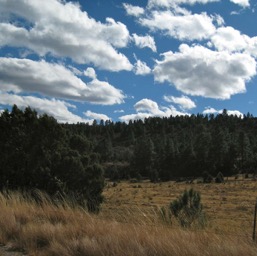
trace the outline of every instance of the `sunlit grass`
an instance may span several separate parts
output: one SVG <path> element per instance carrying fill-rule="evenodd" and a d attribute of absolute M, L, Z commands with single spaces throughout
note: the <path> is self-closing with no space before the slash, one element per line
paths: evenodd
<path fill-rule="evenodd" d="M 178 227 L 165 223 L 161 221 L 157 206 L 152 208 L 134 207 L 130 208 L 128 201 L 126 208 L 117 206 L 115 212 L 115 205 L 111 205 L 114 209 L 107 211 L 107 205 L 103 206 L 103 212 L 99 215 L 91 215 L 79 207 L 66 201 L 58 205 L 52 203 L 45 195 L 41 195 L 41 203 L 39 204 L 29 197 L 21 194 L 12 192 L 8 194 L 0 194 L 0 243 L 7 244 L 19 249 L 25 249 L 29 255 L 50 256 L 61 255 L 65 256 L 106 255 L 117 255 L 121 256 L 130 255 L 164 255 L 176 255 L 180 256 L 191 255 L 207 255 L 214 256 L 218 255 L 222 256 L 233 255 L 257 255 L 257 246 L 251 240 L 251 236 L 247 236 L 243 233 L 237 233 L 230 235 L 221 232 L 216 233 L 210 228 L 202 229 L 184 230 Z"/>

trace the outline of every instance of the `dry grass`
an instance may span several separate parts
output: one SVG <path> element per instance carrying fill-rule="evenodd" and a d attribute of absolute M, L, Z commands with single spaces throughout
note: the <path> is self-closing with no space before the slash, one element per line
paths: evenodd
<path fill-rule="evenodd" d="M 227 233 L 220 228 L 218 233 L 213 224 L 203 230 L 183 230 L 173 225 L 164 225 L 159 218 L 158 207 L 166 205 L 171 199 L 184 190 L 186 185 L 166 183 L 160 184 L 141 183 L 139 188 L 133 188 L 135 184 L 123 183 L 114 188 L 109 188 L 105 191 L 106 201 L 102 212 L 99 216 L 91 215 L 78 207 L 72 207 L 68 202 L 57 206 L 50 203 L 46 196 L 42 196 L 43 202 L 40 206 L 29 198 L 25 197 L 18 193 L 12 193 L 7 196 L 0 193 L 0 243 L 11 245 L 16 248 L 25 249 L 29 255 L 48 256 L 62 255 L 67 256 L 100 256 L 117 255 L 121 256 L 168 255 L 182 256 L 191 255 L 221 256 L 238 255 L 257 255 L 257 245 L 251 241 L 251 233 L 246 233 L 241 230 Z M 254 184 L 245 188 L 244 196 L 234 184 L 229 190 L 224 189 L 225 184 L 215 188 L 213 183 L 208 189 L 201 184 L 204 202 L 208 207 L 208 213 L 212 212 L 211 207 L 217 208 L 220 194 L 213 193 L 223 189 L 228 201 L 234 197 L 239 201 L 233 200 L 226 205 L 235 210 L 244 217 L 249 215 L 247 207 L 239 203 L 240 199 L 246 200 L 255 193 Z M 217 214 L 223 216 L 226 229 L 230 225 L 226 218 L 226 212 Z M 119 205 L 114 206 L 117 200 Z M 214 200 L 207 203 L 210 199 Z"/>
<path fill-rule="evenodd" d="M 124 212 L 138 213 L 136 214 L 128 214 L 128 218 L 133 222 L 138 220 L 138 214 L 141 216 L 147 215 L 151 222 L 157 222 L 156 213 L 158 213 L 160 208 L 168 206 L 170 202 L 182 194 L 185 189 L 193 188 L 201 193 L 202 201 L 208 220 L 208 230 L 218 233 L 238 234 L 242 235 L 251 236 L 253 223 L 253 217 L 254 209 L 257 197 L 257 182 L 249 180 L 236 180 L 232 179 L 223 184 L 192 184 L 169 182 L 157 183 L 155 184 L 148 182 L 135 183 L 125 182 L 118 183 L 114 188 L 110 182 L 104 192 L 106 200 L 103 205 L 102 214 L 111 218 L 123 219 L 122 218 Z M 176 224 L 173 220 L 173 226 Z M 115 215 L 113 216 L 114 211 Z"/>

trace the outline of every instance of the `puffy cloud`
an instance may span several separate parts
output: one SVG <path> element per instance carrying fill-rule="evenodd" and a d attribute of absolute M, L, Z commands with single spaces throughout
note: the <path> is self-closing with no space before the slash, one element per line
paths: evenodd
<path fill-rule="evenodd" d="M 179 105 L 181 107 L 179 108 L 186 109 L 191 109 L 196 107 L 195 103 L 188 97 L 183 95 L 184 96 L 179 97 L 169 96 L 164 96 L 164 100 L 168 102 L 174 103 Z"/>
<path fill-rule="evenodd" d="M 139 19 L 140 24 L 149 28 L 154 31 L 158 31 L 159 30 L 164 31 L 165 34 L 171 37 L 181 40 L 201 40 L 209 38 L 216 30 L 216 28 L 214 24 L 217 20 L 217 16 L 210 17 L 206 13 L 196 14 L 192 14 L 178 15 L 173 12 L 169 10 L 164 11 L 153 11 L 150 17 L 145 17 Z"/>
<path fill-rule="evenodd" d="M 222 114 L 223 112 L 223 110 L 217 110 L 211 107 L 207 107 L 203 112 L 203 114 Z M 230 115 L 234 115 L 239 117 L 243 117 L 243 115 L 240 111 L 236 110 L 227 110 L 227 114 Z"/>
<path fill-rule="evenodd" d="M 151 73 L 151 69 L 148 67 L 146 63 L 139 60 L 136 61 L 138 62 L 136 62 L 134 67 L 134 71 L 136 75 L 146 75 L 150 73 Z"/>
<path fill-rule="evenodd" d="M 220 51 L 224 50 L 233 51 L 240 51 L 245 49 L 250 39 L 248 36 L 244 35 L 241 34 L 240 31 L 228 26 L 229 27 L 222 27 L 217 29 L 216 33 L 212 36 L 211 41 L 214 46 Z"/>
<path fill-rule="evenodd" d="M 219 112 L 217 110 L 211 107 L 206 108 L 203 112 L 203 114 L 216 114 Z"/>
<path fill-rule="evenodd" d="M 121 121 L 128 122 L 131 120 L 145 119 L 145 118 L 157 116 L 158 117 L 165 117 L 181 115 L 188 115 L 187 113 L 178 111 L 172 106 L 168 107 L 159 107 L 157 103 L 156 102 L 149 99 L 142 99 L 135 104 L 134 107 L 137 113 L 133 114 L 127 115 L 122 116 L 119 118 Z"/>
<path fill-rule="evenodd" d="M 250 38 L 249 44 L 247 45 L 246 52 L 250 54 L 256 58 L 257 58 L 257 36 Z"/>
<path fill-rule="evenodd" d="M 137 47 L 138 46 L 139 48 L 143 48 L 147 47 L 149 48 L 154 52 L 156 52 L 157 51 L 155 42 L 153 37 L 149 36 L 150 35 L 143 36 L 139 36 L 136 34 L 131 35 L 133 36 L 134 41 Z"/>
<path fill-rule="evenodd" d="M 130 39 L 129 33 L 125 25 L 110 18 L 106 18 L 106 23 L 101 23 L 88 16 L 87 13 L 82 11 L 78 5 L 71 2 L 67 2 L 55 0 L 46 0 L 42 1 L 28 0 L 0 0 L 1 9 L 0 10 L 0 17 L 9 17 L 9 23 L 0 23 L 0 46 L 24 47 L 32 50 L 38 54 L 43 56 L 49 53 L 56 56 L 63 57 L 69 57 L 78 63 L 89 64 L 93 63 L 97 67 L 104 69 L 113 71 L 126 70 L 131 70 L 132 66 L 126 56 L 118 52 L 115 48 L 126 47 Z M 22 26 L 14 25 L 17 19 L 12 20 L 13 17 L 23 18 L 26 22 Z"/>
<path fill-rule="evenodd" d="M 148 6 L 153 7 L 161 6 L 162 7 L 170 7 L 174 5 L 175 4 L 187 4 L 192 5 L 197 3 L 204 4 L 210 3 L 213 2 L 217 2 L 221 0 L 149 0 L 148 2 Z"/>
<path fill-rule="evenodd" d="M 130 5 L 132 4 L 123 3 L 123 7 L 125 8 L 127 14 L 133 16 L 137 17 L 143 14 L 144 14 L 144 9 L 142 7 L 136 6 Z"/>
<path fill-rule="evenodd" d="M 218 28 L 216 32 L 211 38 L 211 43 L 214 47 L 220 51 L 224 51 L 223 50 L 231 52 L 242 51 L 247 53 L 255 57 L 257 57 L 257 37 L 250 37 L 233 28 L 234 27 L 222 27 Z"/>
<path fill-rule="evenodd" d="M 214 2 L 220 2 L 220 0 L 149 0 L 148 3 L 148 8 L 164 7 L 169 8 L 174 6 L 175 5 L 179 5 L 184 4 L 193 5 L 197 3 L 202 4 L 206 4 Z M 229 0 L 232 2 L 243 7 L 249 7 L 250 5 L 249 0 Z"/>
<path fill-rule="evenodd" d="M 249 0 L 229 0 L 232 2 L 243 7 L 249 7 L 250 5 Z"/>
<path fill-rule="evenodd" d="M 256 63 L 254 59 L 247 54 L 239 53 L 217 52 L 206 48 L 202 46 L 194 46 L 190 47 L 183 43 L 180 47 L 180 52 L 167 52 L 163 54 L 163 60 L 159 61 L 156 61 L 156 65 L 153 71 L 154 72 L 155 80 L 162 83 L 166 81 L 172 84 L 180 91 L 186 94 L 213 98 L 220 99 L 229 99 L 232 95 L 246 91 L 245 83 L 253 77 L 256 73 Z"/>
<path fill-rule="evenodd" d="M 111 118 L 110 118 L 106 115 L 105 114 L 101 114 L 90 111 L 86 111 L 85 113 L 84 111 L 84 115 L 87 117 L 91 118 L 95 120 L 102 120 L 106 121 L 107 120 L 111 120 Z"/>
<path fill-rule="evenodd" d="M 30 106 L 31 108 L 36 110 L 39 114 L 43 114 L 46 113 L 49 115 L 54 117 L 58 122 L 63 123 L 75 123 L 79 122 L 88 123 L 92 123 L 93 120 L 88 120 L 80 117 L 80 116 L 73 114 L 70 110 L 69 112 L 69 108 L 76 108 L 75 106 L 68 103 L 64 101 L 53 99 L 40 98 L 32 96 L 25 96 L 15 95 L 7 93 L 0 93 L 0 104 L 12 106 L 12 105 L 16 104 L 18 107 L 23 108 Z"/>
<path fill-rule="evenodd" d="M 84 75 L 92 79 L 96 79 L 97 77 L 95 70 L 92 68 L 91 67 L 87 68 L 84 72 Z"/>
<path fill-rule="evenodd" d="M 108 83 L 94 79 L 90 82 L 86 84 L 81 79 L 76 76 L 67 68 L 59 64 L 53 64 L 42 61 L 39 62 L 26 59 L 6 58 L 0 58 L 0 88 L 2 91 L 25 92 L 34 92 L 49 96 L 74 100 L 83 101 L 95 104 L 109 105 L 123 103 L 125 97 L 122 92 Z"/>

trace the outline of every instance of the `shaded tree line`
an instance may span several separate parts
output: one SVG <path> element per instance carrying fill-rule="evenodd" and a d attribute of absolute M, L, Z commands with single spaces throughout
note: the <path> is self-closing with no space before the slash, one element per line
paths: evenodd
<path fill-rule="evenodd" d="M 14 105 L 11 112 L 7 110 L 3 111 L 0 117 L 0 190 L 21 190 L 32 191 L 36 189 L 44 191 L 53 196 L 67 196 L 71 197 L 81 204 L 85 205 L 90 211 L 98 211 L 99 206 L 103 199 L 101 194 L 104 186 L 104 181 L 103 170 L 99 162 L 99 155 L 94 152 L 92 144 L 85 136 L 81 136 L 72 132 L 61 125 L 52 117 L 45 115 L 39 116 L 35 111 L 28 107 L 23 111 Z"/>
<path fill-rule="evenodd" d="M 152 117 L 142 120 L 131 121 L 127 123 L 120 122 L 102 121 L 98 124 L 95 122 L 92 126 L 85 124 L 63 125 L 75 131 L 82 136 L 85 136 L 91 140 L 94 145 L 95 150 L 101 157 L 100 161 L 105 168 L 105 176 L 114 179 L 120 179 L 145 177 L 150 178 L 153 182 L 158 180 L 165 181 L 175 179 L 179 177 L 196 177 L 211 176 L 216 177 L 218 173 L 228 176 L 242 172 L 247 173 L 255 173 L 257 169 L 257 118 L 248 113 L 242 117 L 229 115 L 225 109 L 222 114 L 215 115 L 211 114 L 207 115 L 200 114 L 188 116 Z"/>
<path fill-rule="evenodd" d="M 95 122 L 91 125 L 83 123 L 71 124 L 60 124 L 52 117 L 45 114 L 40 115 L 29 107 L 23 110 L 14 105 L 11 111 L 5 110 L 0 114 L 0 190 L 15 189 L 27 190 L 40 189 L 54 196 L 58 194 L 71 196 L 92 211 L 98 211 L 99 206 L 103 199 L 104 178 L 109 178 L 113 180 L 124 179 L 135 179 L 148 178 L 152 181 L 165 181 L 183 177 L 216 176 L 219 172 L 226 176 L 236 174 L 240 172 L 249 173 L 255 173 L 257 169 L 257 118 L 249 114 L 242 117 L 228 115 L 225 109 L 222 114 L 214 115 L 193 115 L 189 116 L 153 117 L 142 120 L 132 121 L 128 123 L 107 121 Z"/>

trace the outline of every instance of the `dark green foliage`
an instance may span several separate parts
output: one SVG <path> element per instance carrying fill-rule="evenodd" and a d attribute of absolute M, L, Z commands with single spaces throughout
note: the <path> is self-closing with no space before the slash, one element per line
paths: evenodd
<path fill-rule="evenodd" d="M 207 171 L 203 172 L 202 178 L 203 176 L 203 182 L 206 183 L 211 183 L 213 181 L 213 177 L 207 172 L 205 172 Z"/>
<path fill-rule="evenodd" d="M 224 183 L 224 177 L 222 173 L 220 172 L 219 172 L 216 177 L 215 180 L 216 183 Z"/>
<path fill-rule="evenodd" d="M 177 199 L 173 201 L 170 205 L 170 211 L 174 217 L 178 220 L 179 224 L 183 227 L 190 227 L 193 223 L 197 222 L 197 225 L 201 225 L 201 226 L 205 223 L 205 219 L 202 206 L 201 201 L 200 193 L 192 189 L 188 190 L 185 190 L 183 194 Z"/>
<path fill-rule="evenodd" d="M 55 119 L 46 115 L 38 116 L 36 112 L 28 108 L 23 111 L 14 106 L 11 112 L 5 111 L 0 115 L 0 189 L 3 190 L 7 189 L 32 191 L 36 189 L 42 190 L 54 197 L 57 195 L 70 196 L 82 205 L 87 206 L 88 209 L 95 212 L 99 210 L 99 206 L 103 199 L 101 194 L 104 186 L 103 168 L 97 163 L 98 156 L 93 152 L 93 148 L 90 141 L 83 135 L 74 133 L 67 128 L 57 123 Z"/>
<path fill-rule="evenodd" d="M 113 180 L 128 179 L 135 179 L 139 180 L 147 178 L 154 182 L 158 181 L 177 180 L 181 177 L 187 180 L 201 178 L 206 182 L 211 182 L 220 171 L 225 177 L 238 173 L 255 173 L 257 169 L 257 119 L 249 114 L 241 118 L 234 116 L 229 116 L 226 111 L 217 115 L 208 115 L 174 116 L 162 118 L 154 117 L 136 121 L 131 121 L 127 124 L 120 122 L 114 123 L 110 121 L 97 123 L 97 120 L 91 125 L 82 123 L 72 124 L 58 124 L 55 119 L 47 115 L 38 116 L 34 110 L 27 108 L 23 111 L 15 105 L 11 111 L 2 111 L 0 118 L 0 189 L 9 188 L 15 189 L 24 188 L 32 189 L 37 188 L 47 191 L 53 196 L 58 190 L 65 194 L 71 194 L 75 192 L 82 202 L 82 197 L 93 197 L 91 201 L 99 203 L 103 200 L 100 196 L 94 197 L 94 193 L 101 193 L 103 186 L 103 171 L 105 177 Z M 94 183 L 87 182 L 94 177 Z M 96 184 L 97 189 L 92 188 Z"/>

